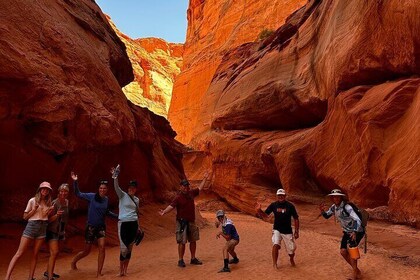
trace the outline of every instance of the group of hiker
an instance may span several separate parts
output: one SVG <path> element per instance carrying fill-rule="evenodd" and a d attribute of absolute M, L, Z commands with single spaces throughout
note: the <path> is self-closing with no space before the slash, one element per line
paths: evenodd
<path fill-rule="evenodd" d="M 136 195 L 138 183 L 134 180 L 130 181 L 126 192 L 119 187 L 118 176 L 120 172 L 120 165 L 110 170 L 114 183 L 114 188 L 119 200 L 119 215 L 110 211 L 107 194 L 108 188 L 108 181 L 102 180 L 96 193 L 86 193 L 80 192 L 78 184 L 78 175 L 72 172 L 73 188 L 76 196 L 89 202 L 85 235 L 85 248 L 76 254 L 71 263 L 71 269 L 76 270 L 78 261 L 85 257 L 91 252 L 92 244 L 97 241 L 99 254 L 98 258 L 97 277 L 101 276 L 105 258 L 105 242 L 106 232 L 105 219 L 107 215 L 118 219 L 118 233 L 120 244 L 120 267 L 119 276 L 127 276 L 127 270 L 134 244 L 140 242 L 144 235 L 140 227 L 139 214 L 139 199 Z M 48 182 L 42 182 L 39 186 L 34 197 L 29 200 L 23 216 L 28 222 L 24 231 L 17 251 L 10 262 L 5 279 L 9 280 L 16 263 L 26 250 L 31 242 L 35 241 L 28 280 L 33 280 L 39 250 L 45 239 L 49 247 L 50 255 L 44 276 L 49 280 L 60 278 L 53 272 L 58 252 L 58 242 L 64 239 L 69 210 L 68 204 L 69 184 L 62 184 L 58 189 L 58 197 L 53 201 L 51 196 L 52 188 Z M 207 173 L 198 188 L 190 189 L 190 183 L 185 179 L 181 180 L 179 191 L 174 199 L 166 208 L 159 211 L 159 215 L 163 216 L 176 208 L 176 241 L 178 245 L 178 267 L 187 267 L 184 258 L 187 241 L 191 255 L 190 265 L 203 265 L 202 261 L 196 257 L 197 243 L 199 239 L 199 228 L 195 222 L 195 206 L 194 199 L 202 190 L 208 178 Z M 278 257 L 282 241 L 289 256 L 291 265 L 295 266 L 296 241 L 299 237 L 299 217 L 295 206 L 286 199 L 286 191 L 281 187 L 276 193 L 277 200 L 272 203 L 263 211 L 260 203 L 256 204 L 256 214 L 266 221 L 272 213 L 274 220 L 272 235 L 272 259 L 274 268 L 278 270 Z M 340 189 L 333 189 L 329 195 L 333 203 L 329 208 L 324 204 L 320 205 L 321 215 L 327 219 L 334 215 L 341 225 L 343 232 L 340 248 L 341 255 L 352 266 L 354 279 L 358 279 L 361 273 L 357 266 L 357 256 L 353 257 L 349 250 L 356 248 L 365 234 L 365 230 L 357 208 L 354 204 L 348 203 L 346 195 Z M 216 234 L 216 238 L 222 237 L 227 241 L 222 249 L 223 265 L 221 273 L 230 272 L 229 264 L 236 264 L 240 262 L 235 249 L 239 242 L 239 234 L 232 220 L 227 217 L 224 210 L 217 210 L 216 215 L 215 226 L 222 229 Z M 294 221 L 294 232 L 292 226 L 292 217 Z"/>

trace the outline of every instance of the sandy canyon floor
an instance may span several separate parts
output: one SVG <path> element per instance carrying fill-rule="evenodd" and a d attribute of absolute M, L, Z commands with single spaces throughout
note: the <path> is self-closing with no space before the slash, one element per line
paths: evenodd
<path fill-rule="evenodd" d="M 221 251 L 224 241 L 215 237 L 217 230 L 213 225 L 214 211 L 202 211 L 201 213 L 206 222 L 200 233 L 201 239 L 198 243 L 197 255 L 203 262 L 203 266 L 191 266 L 188 261 L 186 269 L 177 267 L 177 247 L 173 236 L 174 226 L 172 222 L 173 217 L 167 217 L 163 226 L 152 221 L 160 218 L 156 213 L 160 206 L 152 205 L 142 215 L 146 224 L 151 225 L 145 228 L 147 236 L 140 246 L 135 247 L 129 269 L 129 275 L 124 279 L 297 279 L 348 279 L 351 275 L 351 270 L 339 254 L 339 242 L 341 235 L 339 228 L 331 219 L 327 221 L 317 217 L 316 206 L 308 204 L 297 204 L 301 222 L 301 237 L 297 240 L 296 267 L 290 267 L 285 250 L 280 250 L 280 269 L 274 270 L 271 264 L 271 224 L 251 216 L 236 212 L 229 212 L 228 216 L 233 220 L 240 234 L 240 244 L 236 247 L 240 263 L 231 266 L 231 273 L 216 273 L 223 265 Z M 369 225 L 368 253 L 361 256 L 360 267 L 363 273 L 363 279 L 420 279 L 420 232 L 415 229 L 399 225 L 394 225 L 372 221 Z M 87 257 L 78 263 L 79 271 L 70 271 L 70 263 L 74 254 L 83 247 L 83 239 L 79 236 L 68 241 L 65 247 L 73 253 L 60 253 L 55 272 L 61 275 L 61 279 L 94 279 L 96 274 L 97 256 L 96 249 Z M 8 263 L 17 248 L 19 236 L 21 227 L 1 225 L 0 245 L 2 249 L 0 260 L 1 277 L 4 277 Z M 119 250 L 115 233 L 110 230 L 109 239 L 102 279 L 117 279 Z M 28 251 L 17 265 L 11 279 L 26 279 L 28 273 L 30 254 Z M 44 248 L 40 255 L 35 277 L 41 279 L 46 266 L 48 254 Z M 188 250 L 185 259 L 189 260 L 190 255 Z"/>

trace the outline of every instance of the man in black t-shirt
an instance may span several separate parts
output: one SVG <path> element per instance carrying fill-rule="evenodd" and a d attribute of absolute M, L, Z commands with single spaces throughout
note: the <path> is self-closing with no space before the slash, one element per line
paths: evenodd
<path fill-rule="evenodd" d="M 274 213 L 274 220 L 272 238 L 273 245 L 272 250 L 273 266 L 276 270 L 278 268 L 277 263 L 279 251 L 281 244 L 281 240 L 283 240 L 286 250 L 289 255 L 291 265 L 295 266 L 294 258 L 295 254 L 296 246 L 294 239 L 299 239 L 299 221 L 297 212 L 295 207 L 293 204 L 286 200 L 286 194 L 284 189 L 278 189 L 276 193 L 277 197 L 277 201 L 271 203 L 265 211 L 262 211 L 261 204 L 257 203 L 256 208 L 257 212 L 263 219 L 267 219 L 270 214 Z M 293 235 L 291 223 L 291 219 L 293 216 L 295 230 Z"/>

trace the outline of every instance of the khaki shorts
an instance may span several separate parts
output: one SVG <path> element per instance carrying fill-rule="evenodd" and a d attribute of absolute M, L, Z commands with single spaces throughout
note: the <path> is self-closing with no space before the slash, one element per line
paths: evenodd
<path fill-rule="evenodd" d="M 181 223 L 178 219 L 176 222 L 176 239 L 177 243 L 186 244 L 188 240 L 188 242 L 194 242 L 199 240 L 199 229 L 194 222 L 185 222 L 189 225 L 183 228 L 185 229 L 181 229 Z"/>
<path fill-rule="evenodd" d="M 277 246 L 281 247 L 281 240 L 283 240 L 285 245 L 286 250 L 289 255 L 294 254 L 294 253 L 296 249 L 296 243 L 295 245 L 293 234 L 283 234 L 281 233 L 277 230 L 273 230 L 272 239 L 273 245 L 279 245 Z"/>
<path fill-rule="evenodd" d="M 225 247 L 227 247 L 227 251 L 229 252 L 233 251 L 235 247 L 239 244 L 239 240 L 232 239 L 228 241 L 227 240 Z"/>

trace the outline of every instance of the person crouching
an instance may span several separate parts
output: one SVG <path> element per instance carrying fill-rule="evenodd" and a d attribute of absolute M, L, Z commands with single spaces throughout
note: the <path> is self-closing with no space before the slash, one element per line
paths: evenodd
<path fill-rule="evenodd" d="M 225 238 L 226 242 L 222 250 L 223 254 L 224 262 L 224 267 L 218 272 L 230 272 L 229 264 L 238 264 L 239 260 L 235 251 L 235 247 L 239 244 L 239 236 L 237 231 L 231 219 L 227 218 L 223 210 L 217 210 L 216 215 L 217 220 L 215 223 L 217 229 L 220 225 L 222 229 L 216 236 L 217 240 L 221 236 Z M 229 253 L 233 258 L 229 262 Z"/>

